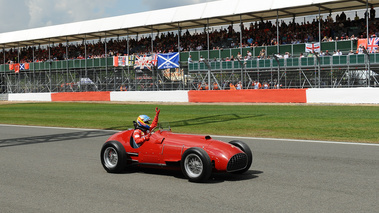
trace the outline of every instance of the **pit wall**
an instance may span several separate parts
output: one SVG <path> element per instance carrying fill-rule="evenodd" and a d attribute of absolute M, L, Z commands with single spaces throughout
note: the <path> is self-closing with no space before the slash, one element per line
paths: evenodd
<path fill-rule="evenodd" d="M 235 90 L 187 91 L 183 90 L 177 91 L 136 91 L 114 92 L 79 92 L 57 93 L 27 93 L 2 95 L 2 98 L 7 97 L 8 101 L 36 101 L 40 102 L 71 101 L 95 101 L 126 102 L 130 101 L 137 102 L 169 102 L 192 103 L 220 103 L 225 102 L 234 103 L 312 103 L 335 104 L 379 104 L 379 88 L 339 88 L 333 89 L 328 88 L 324 89 L 287 89 L 257 90 Z"/>

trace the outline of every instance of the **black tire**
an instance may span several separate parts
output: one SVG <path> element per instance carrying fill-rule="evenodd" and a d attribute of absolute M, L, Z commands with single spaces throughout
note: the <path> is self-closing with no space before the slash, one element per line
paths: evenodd
<path fill-rule="evenodd" d="M 121 172 L 125 169 L 127 160 L 127 155 L 125 150 L 121 143 L 117 141 L 109 141 L 104 144 L 101 150 L 100 159 L 101 157 L 101 162 L 105 170 L 109 173 L 119 173 Z"/>
<path fill-rule="evenodd" d="M 239 148 L 240 149 L 247 155 L 248 159 L 247 166 L 243 170 L 239 170 L 231 173 L 237 174 L 241 174 L 244 173 L 249 170 L 252 164 L 253 160 L 253 155 L 251 150 L 247 144 L 241 141 L 235 140 L 231 141 L 229 143 Z"/>
<path fill-rule="evenodd" d="M 192 182 L 202 182 L 208 180 L 211 174 L 212 170 L 212 165 L 211 160 L 209 156 L 206 151 L 202 149 L 197 147 L 193 147 L 186 150 L 182 156 L 180 166 L 181 164 L 181 169 L 186 178 L 187 178 Z"/>

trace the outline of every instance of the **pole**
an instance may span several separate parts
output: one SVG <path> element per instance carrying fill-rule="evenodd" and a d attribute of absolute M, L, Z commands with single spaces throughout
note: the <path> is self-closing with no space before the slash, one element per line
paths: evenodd
<path fill-rule="evenodd" d="M 319 35 L 320 51 L 321 49 L 321 21 L 320 8 L 320 4 L 318 9 L 319 9 L 318 27 L 319 29 Z M 321 73 L 320 65 L 321 67 L 320 60 L 319 58 L 318 63 L 319 63 L 318 66 L 318 73 L 319 83 L 318 81 L 319 85 L 318 85 L 320 89 L 321 87 L 321 75 L 320 71 Z"/>
<path fill-rule="evenodd" d="M 278 14 L 278 9 L 277 11 L 276 25 L 277 29 L 277 53 L 279 54 L 280 49 L 279 48 L 279 23 L 278 19 L 279 15 Z"/>
<path fill-rule="evenodd" d="M 49 66 L 49 80 L 50 88 L 50 92 L 52 92 L 52 86 L 51 71 L 51 51 L 50 40 L 48 45 L 49 49 L 49 62 L 48 60 Z"/>
<path fill-rule="evenodd" d="M 69 62 L 68 47 L 68 40 L 66 36 L 66 71 L 67 69 L 66 74 L 67 72 L 66 77 L 66 84 L 68 83 L 69 71 Z M 67 85 L 64 85 L 64 90 L 66 93 L 66 89 Z"/>
<path fill-rule="evenodd" d="M 88 75 L 87 64 L 87 55 L 86 40 L 86 35 L 84 39 L 85 55 L 85 83 L 86 81 L 87 82 Z M 87 83 L 86 83 L 85 84 L 85 91 L 88 91 L 88 87 Z"/>
<path fill-rule="evenodd" d="M 36 86 L 35 75 L 35 65 L 34 67 L 35 63 L 35 55 L 34 46 L 33 44 L 32 51 L 32 56 L 33 70 L 33 87 L 35 88 L 32 88 L 32 91 L 35 91 L 36 87 L 35 89 Z"/>
<path fill-rule="evenodd" d="M 127 48 L 126 46 L 127 50 L 128 64 L 127 63 L 128 75 L 128 79 L 130 76 L 130 70 L 129 63 L 130 57 L 129 53 L 130 55 L 129 46 L 129 33 L 127 29 Z M 128 80 L 128 90 L 130 90 L 130 80 Z"/>
<path fill-rule="evenodd" d="M 244 28 L 243 30 L 242 15 L 240 15 L 240 32 L 241 30 L 240 35 L 240 51 L 242 55 L 243 53 L 243 43 L 242 45 L 243 39 L 243 33 L 242 35 Z"/>
<path fill-rule="evenodd" d="M 242 56 L 243 54 L 243 46 L 242 44 L 243 36 L 242 34 L 244 29 L 243 28 L 242 17 L 240 14 L 240 32 L 241 30 L 240 35 L 240 52 Z M 243 86 L 243 67 L 242 65 L 241 74 L 241 83 Z"/>
<path fill-rule="evenodd" d="M 18 77 L 18 82 L 17 93 L 20 93 L 20 70 L 17 75 Z M 18 47 L 18 51 L 17 62 L 19 65 L 20 61 L 20 52 L 19 43 L 17 49 Z"/>
<path fill-rule="evenodd" d="M 153 44 L 154 46 L 153 39 L 153 27 L 151 27 L 151 54 L 153 54 L 154 50 Z"/>
<path fill-rule="evenodd" d="M 366 26 L 367 42 L 367 46 L 368 48 L 369 38 L 370 38 L 369 35 L 369 21 L 368 0 L 366 0 Z M 371 72 L 370 67 L 370 63 L 369 61 L 367 68 L 368 66 L 367 85 L 369 88 L 370 86 Z M 367 58 L 368 56 L 368 61 L 371 59 L 369 58 L 370 56 L 368 51 Z"/>
<path fill-rule="evenodd" d="M 279 43 L 279 22 L 278 17 L 279 19 L 278 11 L 277 9 L 277 14 L 276 23 L 277 27 L 276 25 L 277 29 L 277 53 L 280 54 Z M 277 59 L 278 67 L 278 71 L 277 76 L 278 74 L 277 81 L 277 85 L 279 88 L 280 82 L 280 63 L 279 59 Z"/>
<path fill-rule="evenodd" d="M 208 59 L 207 59 L 209 63 L 210 52 L 210 48 L 209 33 L 209 19 L 207 19 L 206 32 L 207 30 L 207 45 L 208 55 Z M 208 90 L 212 89 L 211 88 L 210 86 L 211 84 L 211 71 L 209 67 L 208 72 Z"/>
<path fill-rule="evenodd" d="M 5 93 L 6 92 L 5 89 L 6 91 L 5 87 L 6 89 L 5 84 L 5 72 L 6 74 L 5 69 L 6 62 L 5 51 L 5 44 L 3 47 L 3 58 L 4 64 L 3 62 L 4 71 L 3 69 L 4 73 L 3 75 L 4 77 L 4 83 L 3 81 L 4 87 L 3 85 L 4 90 L 1 92 Z"/>
<path fill-rule="evenodd" d="M 153 34 L 153 27 L 151 27 L 151 57 L 154 58 L 154 49 Z M 154 88 L 152 88 L 154 92 L 155 79 L 156 80 L 154 77 L 156 75 L 154 75 L 155 73 L 154 72 L 155 68 L 153 62 L 152 65 L 152 79 L 153 85 L 151 86 Z"/>
<path fill-rule="evenodd" d="M 181 35 L 181 30 L 179 22 L 178 23 L 178 45 L 179 61 L 179 65 L 178 70 L 179 68 L 179 73 L 181 73 L 181 68 L 180 57 L 181 49 L 180 45 L 181 45 L 180 41 Z M 185 86 L 184 77 L 184 73 L 182 73 L 182 76 L 183 90 Z"/>
<path fill-rule="evenodd" d="M 108 91 L 108 69 L 107 62 L 108 58 L 107 53 L 107 39 L 106 32 L 104 37 L 105 49 L 105 57 L 104 55 L 105 61 L 106 72 L 105 83 L 105 91 Z"/>

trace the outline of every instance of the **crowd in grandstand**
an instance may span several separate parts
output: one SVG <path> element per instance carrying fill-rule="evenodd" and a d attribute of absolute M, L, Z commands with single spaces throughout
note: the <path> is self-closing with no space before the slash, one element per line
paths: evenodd
<path fill-rule="evenodd" d="M 104 40 L 82 42 L 65 44 L 51 44 L 50 49 L 45 46 L 21 47 L 18 54 L 18 48 L 0 50 L 0 64 L 6 63 L 17 62 L 23 63 L 28 62 L 39 62 L 53 60 L 57 60 L 93 58 L 102 58 L 117 55 L 125 55 L 128 53 L 127 48 L 129 40 L 129 54 L 141 54 L 151 52 L 151 37 L 145 36 L 135 38 L 107 39 L 107 45 Z M 240 43 L 240 30 L 234 29 L 232 24 L 227 28 L 222 28 L 218 30 L 214 30 L 209 35 L 210 49 L 219 49 L 243 47 L 252 47 L 273 45 L 277 45 L 277 27 L 270 21 L 262 21 L 252 23 L 248 26 L 241 26 L 242 32 L 242 43 Z M 347 18 L 344 11 L 333 19 L 330 14 L 326 19 L 321 19 L 321 30 L 322 42 L 346 40 L 361 38 L 366 38 L 366 17 L 360 18 L 356 15 L 355 19 Z M 319 41 L 319 36 L 318 21 L 314 20 L 306 23 L 296 24 L 294 20 L 288 23 L 281 21 L 279 28 L 279 44 L 295 44 Z M 200 33 L 199 32 L 191 33 L 188 30 L 180 35 L 180 51 L 190 51 L 203 50 L 207 49 L 207 35 L 205 31 Z M 158 33 L 153 40 L 153 52 L 178 52 L 178 36 L 176 32 Z M 375 18 L 375 9 L 372 8 L 369 15 L 370 19 L 369 29 L 370 36 L 373 35 L 379 36 L 379 31 L 377 21 Z M 259 57 L 264 57 L 265 53 L 261 53 Z M 248 54 L 243 58 L 250 58 Z M 287 54 L 282 57 L 289 57 Z"/>

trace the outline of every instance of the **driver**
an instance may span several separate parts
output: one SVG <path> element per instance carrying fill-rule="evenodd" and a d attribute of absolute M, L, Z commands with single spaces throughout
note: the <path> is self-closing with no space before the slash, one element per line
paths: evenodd
<path fill-rule="evenodd" d="M 155 109 L 156 113 L 156 114 L 151 124 L 152 125 L 149 125 L 149 121 L 151 121 L 150 117 L 149 117 L 146 115 L 140 115 L 137 119 L 136 125 L 136 129 L 134 130 L 133 135 L 134 140 L 138 147 L 142 145 L 144 142 L 149 140 L 150 139 L 151 131 L 157 126 L 158 122 L 158 116 L 160 112 L 161 111 L 157 108 Z"/>

